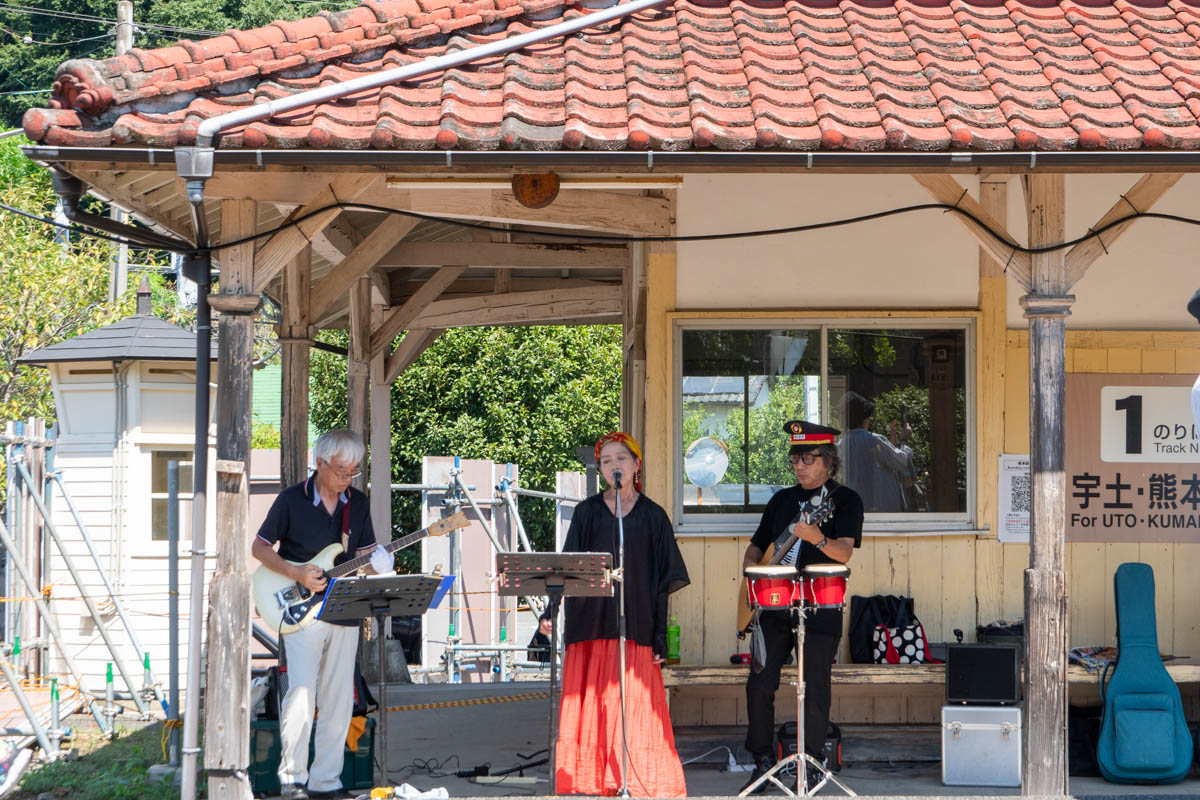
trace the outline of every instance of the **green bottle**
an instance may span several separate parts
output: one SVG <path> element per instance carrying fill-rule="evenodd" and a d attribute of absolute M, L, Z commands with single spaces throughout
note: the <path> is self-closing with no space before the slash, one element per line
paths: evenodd
<path fill-rule="evenodd" d="M 679 663 L 680 635 L 680 627 L 677 622 L 677 617 L 671 615 L 670 622 L 667 627 L 667 663 L 675 664 Z"/>

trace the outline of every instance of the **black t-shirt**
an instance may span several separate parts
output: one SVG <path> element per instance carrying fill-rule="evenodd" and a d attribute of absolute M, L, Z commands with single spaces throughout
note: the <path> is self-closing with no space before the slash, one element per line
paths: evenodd
<path fill-rule="evenodd" d="M 270 545 L 279 542 L 278 554 L 286 560 L 299 563 L 307 562 L 331 544 L 341 544 L 344 502 L 340 497 L 333 514 L 328 513 L 316 490 L 314 475 L 305 481 L 287 488 L 277 496 L 257 534 L 258 538 Z M 348 552 L 355 556 L 363 555 L 375 547 L 376 541 L 370 517 L 367 495 L 350 487 L 342 497 L 348 498 L 349 508 Z M 356 621 L 350 620 L 332 624 L 356 625 Z"/>
<path fill-rule="evenodd" d="M 688 585 L 690 581 L 667 514 L 660 506 L 642 494 L 624 518 L 625 590 L 626 631 L 627 639 L 652 648 L 657 655 L 666 656 L 667 595 Z M 601 493 L 590 497 L 576 506 L 562 552 L 608 552 L 614 556 L 613 563 L 617 566 L 617 519 L 609 509 Z M 567 596 L 564 601 L 565 615 L 564 640 L 568 644 L 598 639 L 618 639 L 618 587 L 613 597 Z"/>
<path fill-rule="evenodd" d="M 801 506 L 820 492 L 821 487 L 806 489 L 798 484 L 779 491 L 770 498 L 750 543 L 765 552 L 772 543 L 782 545 L 788 536 L 786 530 L 799 511 Z M 860 548 L 864 513 L 861 497 L 853 490 L 829 478 L 824 485 L 827 493 L 826 498 L 834 504 L 832 516 L 817 527 L 829 539 L 853 539 L 854 547 Z M 806 626 L 812 630 L 841 635 L 841 614 L 835 609 L 821 609 L 806 617 Z M 802 542 L 796 563 L 798 569 L 813 564 L 839 563 L 808 542 Z"/>

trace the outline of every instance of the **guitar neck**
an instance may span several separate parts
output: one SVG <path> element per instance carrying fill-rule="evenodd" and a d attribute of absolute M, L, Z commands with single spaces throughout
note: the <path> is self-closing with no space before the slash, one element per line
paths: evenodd
<path fill-rule="evenodd" d="M 367 554 L 342 563 L 325 572 L 326 577 L 330 579 L 338 578 L 353 573 L 369 564 L 372 555 Z M 429 529 L 427 528 L 392 541 L 383 546 L 384 552 L 392 553 L 416 542 L 429 535 Z"/>

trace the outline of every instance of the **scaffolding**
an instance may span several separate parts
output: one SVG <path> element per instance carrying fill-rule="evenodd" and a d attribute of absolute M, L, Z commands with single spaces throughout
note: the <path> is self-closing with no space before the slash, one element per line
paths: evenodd
<path fill-rule="evenodd" d="M 505 550 L 501 542 L 513 542 L 516 550 L 522 552 L 536 552 L 519 512 L 518 496 L 549 500 L 556 502 L 556 518 L 562 518 L 562 509 L 583 501 L 584 497 L 524 488 L 512 476 L 512 464 L 502 465 L 506 472 L 490 489 L 490 496 L 477 496 L 478 489 L 465 480 L 461 456 L 454 456 L 446 484 L 391 484 L 391 491 L 419 491 L 422 495 L 422 506 L 429 508 L 429 494 L 442 495 L 441 505 L 446 515 L 468 509 L 485 534 L 493 556 Z M 439 662 L 408 669 L 411 674 L 429 679 L 440 678 L 447 683 L 460 683 L 464 673 L 479 670 L 475 663 L 484 655 L 488 661 L 488 670 L 497 681 L 508 682 L 529 674 L 547 674 L 548 664 L 527 659 L 527 646 L 513 643 L 506 634 L 507 625 L 499 625 L 500 635 L 491 641 L 471 641 L 464 638 L 460 612 L 471 607 L 468 593 L 464 588 L 460 567 L 463 563 L 461 531 L 449 533 L 449 562 L 447 573 L 456 576 L 449 594 L 450 602 L 449 624 L 445 626 L 444 650 Z M 544 607 L 544 598 L 530 597 L 517 611 L 532 616 L 535 627 Z M 497 530 L 495 515 L 490 519 L 484 509 L 503 510 L 503 529 Z M 488 612 L 504 614 L 508 609 L 488 606 Z"/>
<path fill-rule="evenodd" d="M 0 546 L 3 550 L 4 606 L 0 639 L 0 670 L 5 678 L 0 688 L 0 734 L 16 749 L 37 743 L 43 760 L 54 760 L 62 753 L 61 744 L 71 735 L 63 725 L 64 717 L 85 706 L 101 731 L 111 736 L 115 730 L 115 717 L 125 710 L 122 704 L 130 701 L 140 718 L 149 719 L 151 701 L 166 707 L 161 690 L 122 601 L 108 574 L 80 513 L 54 462 L 55 432 L 36 419 L 24 423 L 9 422 L 0 440 L 4 453 L 7 480 L 4 519 L 0 523 Z M 81 601 L 110 659 L 103 691 L 87 690 L 75 649 L 65 638 L 52 605 L 64 600 Z M 51 512 L 55 498 L 62 499 L 105 591 L 97 594 L 91 590 Z M 140 685 L 103 617 L 100 604 L 116 613 L 142 672 Z M 66 567 L 70 582 L 56 581 L 52 571 L 57 562 Z M 51 655 L 66 667 L 63 673 L 53 674 Z M 118 690 L 113 675 L 114 666 L 125 690 Z M 73 594 L 63 592 L 63 583 L 73 587 Z"/>

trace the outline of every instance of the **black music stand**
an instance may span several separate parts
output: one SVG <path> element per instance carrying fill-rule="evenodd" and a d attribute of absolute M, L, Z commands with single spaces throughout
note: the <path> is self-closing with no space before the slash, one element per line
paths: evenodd
<path fill-rule="evenodd" d="M 518 595 L 531 596 L 546 595 L 551 616 L 550 681 L 551 712 L 549 722 L 548 752 L 550 796 L 556 794 L 556 772 L 555 755 L 558 703 L 556 688 L 558 651 L 557 626 L 558 607 L 563 596 L 613 596 L 612 557 L 610 553 L 532 553 L 502 552 L 497 554 L 498 594 L 504 596 Z"/>
<path fill-rule="evenodd" d="M 386 673 L 383 620 L 392 616 L 423 615 L 440 595 L 439 590 L 446 579 L 440 576 L 388 574 L 351 576 L 333 580 L 327 589 L 324 602 L 317 618 L 327 621 L 344 620 L 359 620 L 369 617 L 379 618 L 379 693 L 378 702 L 380 735 L 382 754 L 379 760 L 383 774 L 384 785 L 389 783 L 388 760 Z"/>

